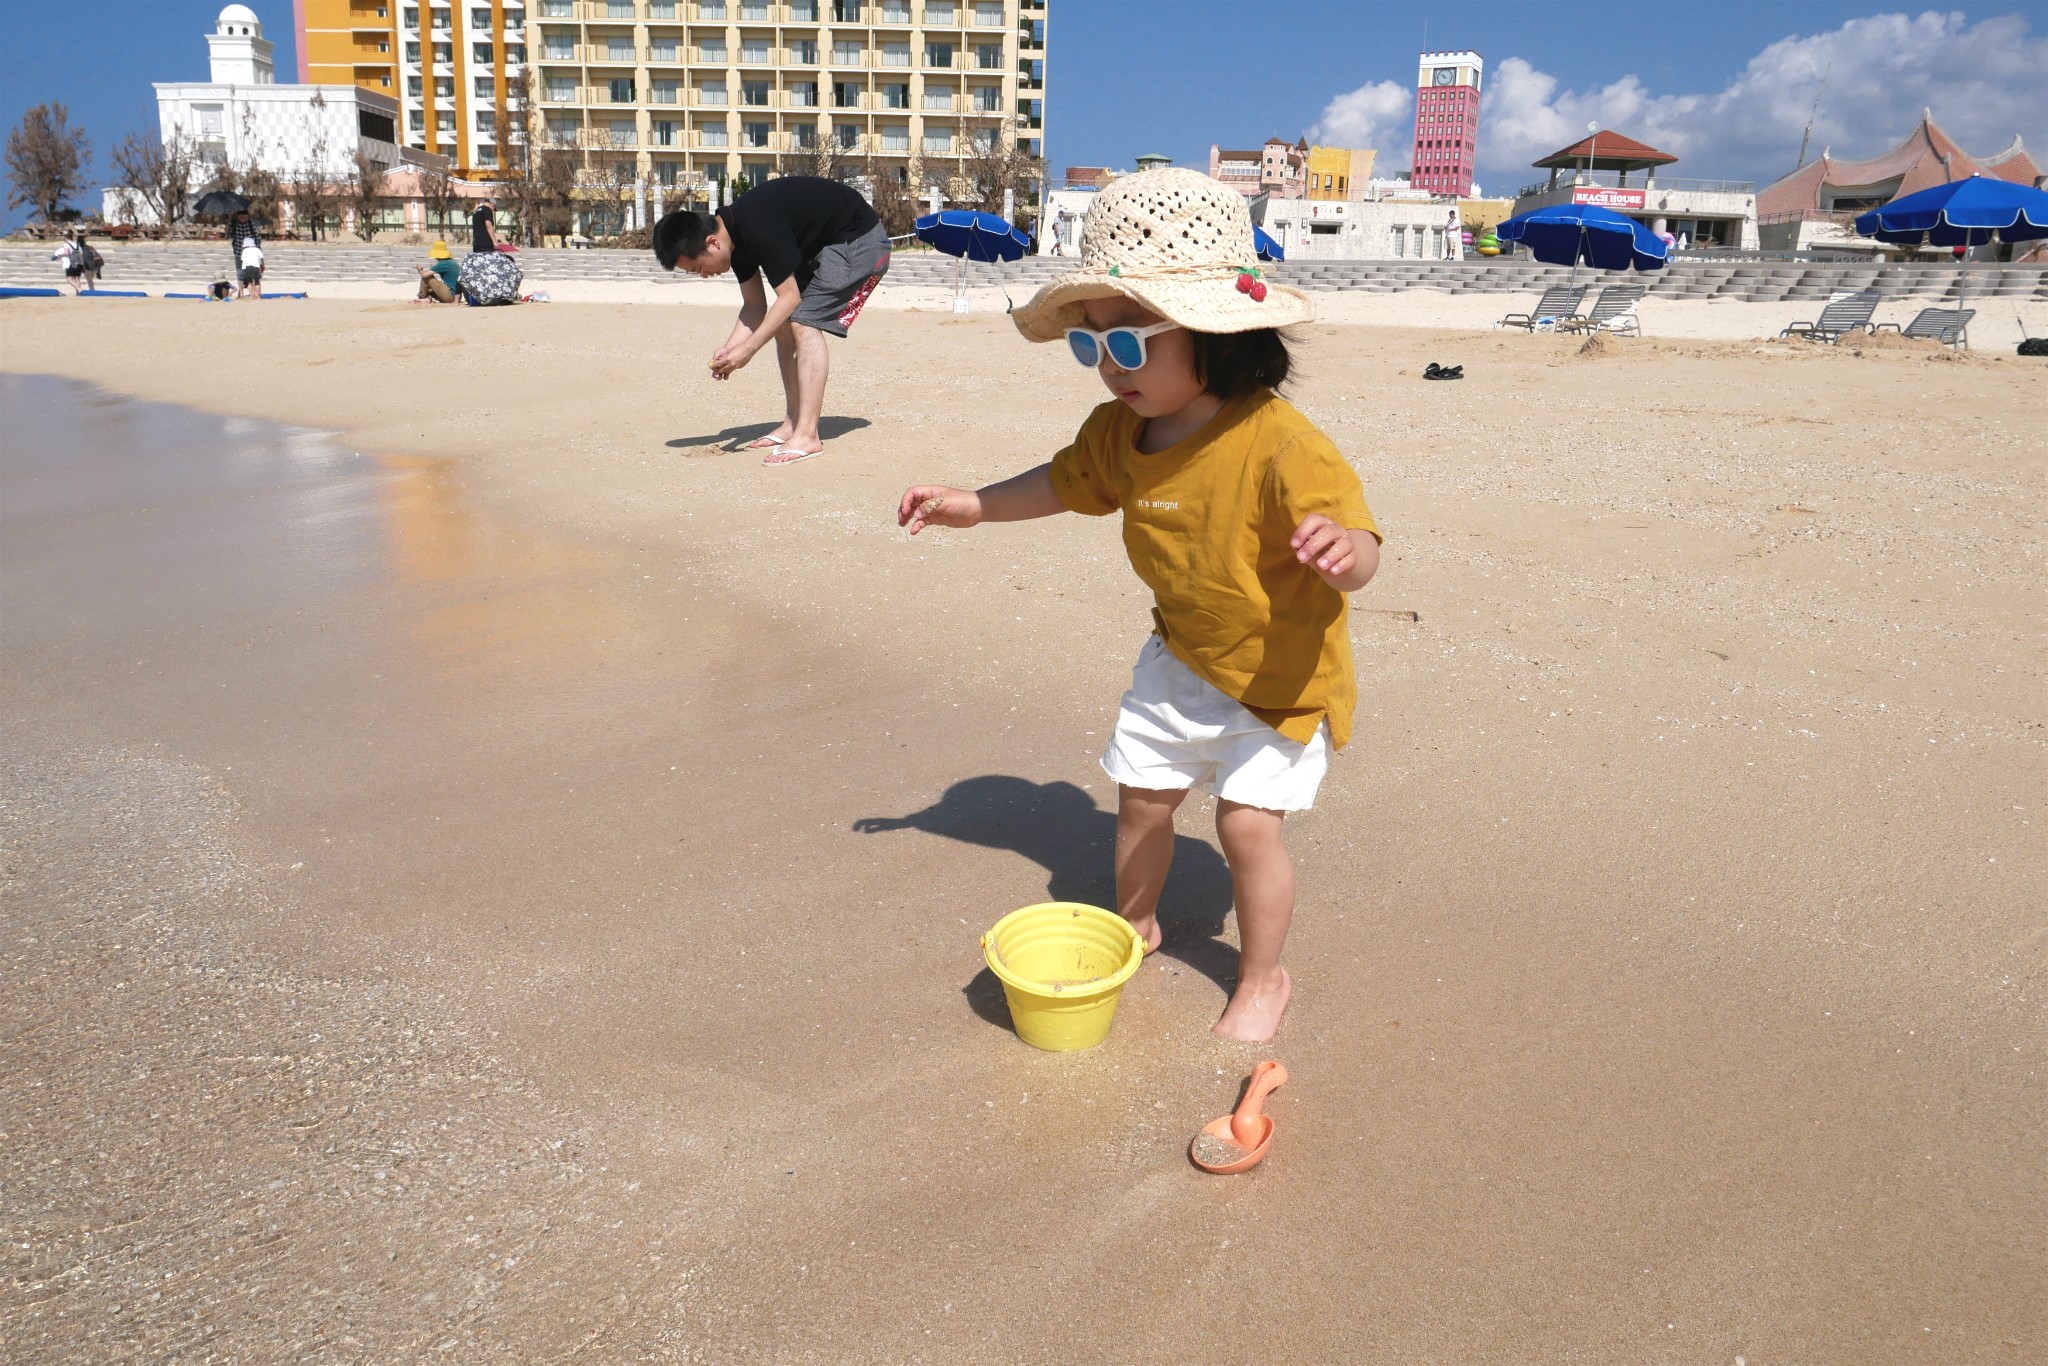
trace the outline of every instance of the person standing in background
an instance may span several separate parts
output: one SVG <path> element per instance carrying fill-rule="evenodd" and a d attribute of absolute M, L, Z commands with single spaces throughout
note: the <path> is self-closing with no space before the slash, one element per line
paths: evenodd
<path fill-rule="evenodd" d="M 472 253 L 488 253 L 497 251 L 501 246 L 495 230 L 495 215 L 490 197 L 484 197 L 472 215 Z"/>
<path fill-rule="evenodd" d="M 247 209 L 240 209 L 231 214 L 227 227 L 227 236 L 234 265 L 229 278 L 239 281 L 244 247 L 252 243 L 260 247 L 260 239 L 254 220 Z"/>

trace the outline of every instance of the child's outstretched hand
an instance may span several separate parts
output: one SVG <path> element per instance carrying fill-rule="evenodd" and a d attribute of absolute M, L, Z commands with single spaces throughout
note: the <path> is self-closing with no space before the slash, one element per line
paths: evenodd
<path fill-rule="evenodd" d="M 977 525 L 982 519 L 981 499 L 977 493 L 946 486 L 920 485 L 906 490 L 899 503 L 898 520 L 913 536 L 928 525 L 966 529 Z"/>
<path fill-rule="evenodd" d="M 1342 592 L 1349 592 L 1363 586 L 1377 568 L 1377 556 L 1375 552 L 1369 565 L 1361 562 L 1354 533 L 1320 514 L 1312 513 L 1305 516 L 1291 537 L 1298 561 L 1310 567 L 1327 582 Z M 1369 533 L 1361 533 L 1372 539 Z"/>

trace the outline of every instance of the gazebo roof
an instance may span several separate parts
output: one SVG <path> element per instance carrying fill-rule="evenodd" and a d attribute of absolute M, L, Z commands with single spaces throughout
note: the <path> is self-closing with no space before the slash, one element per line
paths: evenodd
<path fill-rule="evenodd" d="M 1569 169 L 1584 166 L 1594 169 L 1627 171 L 1674 163 L 1678 158 L 1617 133 L 1603 130 L 1532 163 L 1537 168 Z"/>

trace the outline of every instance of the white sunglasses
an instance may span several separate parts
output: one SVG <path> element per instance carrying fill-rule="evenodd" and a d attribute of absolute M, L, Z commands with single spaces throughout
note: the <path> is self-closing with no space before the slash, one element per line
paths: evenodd
<path fill-rule="evenodd" d="M 1085 367 L 1096 368 L 1105 352 L 1111 361 L 1123 370 L 1134 371 L 1143 367 L 1147 359 L 1145 339 L 1160 333 L 1177 329 L 1181 326 L 1168 321 L 1144 327 L 1118 327 L 1099 332 L 1083 328 L 1069 328 L 1065 334 L 1074 358 Z"/>

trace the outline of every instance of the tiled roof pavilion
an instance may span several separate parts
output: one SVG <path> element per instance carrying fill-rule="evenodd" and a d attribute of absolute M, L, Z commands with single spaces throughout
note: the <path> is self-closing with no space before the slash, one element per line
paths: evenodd
<path fill-rule="evenodd" d="M 1835 160 L 1830 151 L 1760 191 L 1756 207 L 1760 219 L 1810 215 L 1881 206 L 1890 200 L 1944 183 L 1980 174 L 2024 185 L 2035 185 L 2043 175 L 2017 135 L 2006 149 L 1988 157 L 1974 157 L 1963 151 L 1934 121 L 1930 111 L 1923 111 L 1923 117 L 1905 140 L 1879 157 L 1861 161 Z"/>

